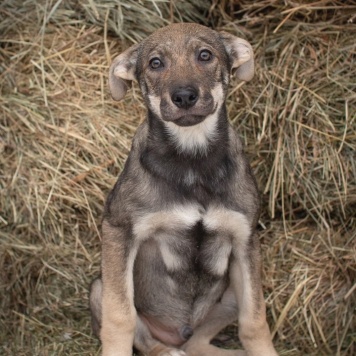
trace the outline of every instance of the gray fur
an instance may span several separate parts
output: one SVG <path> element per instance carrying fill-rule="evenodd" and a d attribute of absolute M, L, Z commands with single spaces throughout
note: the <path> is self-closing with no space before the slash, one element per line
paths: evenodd
<path fill-rule="evenodd" d="M 110 85 L 114 98 L 121 99 L 125 94 L 128 77 L 138 81 L 148 110 L 147 118 L 137 130 L 127 162 L 115 186 L 107 198 L 103 220 L 103 250 L 102 277 L 93 283 L 90 298 L 94 329 L 100 332 L 104 355 L 130 355 L 130 342 L 145 355 L 226 355 L 231 354 L 208 343 L 219 330 L 234 320 L 239 320 L 243 345 L 250 355 L 275 355 L 265 317 L 265 309 L 261 288 L 259 240 L 255 233 L 260 207 L 260 200 L 254 178 L 238 137 L 228 123 L 225 102 L 230 72 L 237 68 L 240 78 L 251 79 L 253 72 L 253 55 L 251 46 L 244 40 L 194 24 L 177 24 L 163 28 L 117 57 L 110 70 Z M 188 108 L 177 107 L 172 98 L 174 92 L 188 87 L 198 94 L 198 101 Z M 189 135 L 190 131 L 202 126 L 207 117 L 214 121 L 204 133 L 196 132 L 196 139 L 202 142 L 197 150 L 189 137 L 181 137 L 183 143 L 178 147 L 176 135 Z M 165 65 L 158 69 L 149 68 L 152 57 L 158 57 Z M 201 61 L 199 55 L 206 48 L 212 53 L 211 61 Z M 243 62 L 238 58 L 241 45 L 245 50 Z M 235 355 L 243 355 L 245 351 L 236 351 Z"/>

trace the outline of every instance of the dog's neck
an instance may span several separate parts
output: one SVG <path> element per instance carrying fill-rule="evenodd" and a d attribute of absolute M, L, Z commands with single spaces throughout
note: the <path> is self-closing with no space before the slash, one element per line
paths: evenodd
<path fill-rule="evenodd" d="M 219 185 L 230 176 L 232 161 L 230 156 L 229 143 L 229 130 L 226 112 L 226 108 L 224 105 L 215 113 L 216 117 L 207 117 L 206 120 L 211 120 L 203 126 L 204 121 L 197 125 L 189 127 L 180 127 L 174 128 L 175 123 L 168 123 L 164 122 L 151 111 L 148 112 L 148 137 L 145 148 L 141 155 L 141 163 L 146 170 L 155 176 L 169 182 L 173 182 L 178 185 L 187 189 L 198 186 L 201 186 L 208 190 L 217 190 Z M 176 135 L 186 135 L 184 138 Z M 200 127 L 194 127 L 200 125 Z"/>

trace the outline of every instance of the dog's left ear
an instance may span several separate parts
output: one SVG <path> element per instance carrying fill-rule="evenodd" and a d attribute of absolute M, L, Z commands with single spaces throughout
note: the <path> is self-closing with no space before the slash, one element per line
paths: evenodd
<path fill-rule="evenodd" d="M 138 50 L 139 44 L 135 44 L 119 55 L 114 59 L 110 67 L 109 72 L 109 86 L 111 94 L 114 100 L 122 100 L 126 93 L 130 83 L 132 80 L 136 80 L 136 67 L 138 55 Z"/>
<path fill-rule="evenodd" d="M 248 81 L 252 79 L 254 75 L 254 59 L 253 50 L 249 42 L 243 39 L 230 34 L 224 31 L 223 30 L 220 34 L 229 57 L 232 64 L 232 70 L 235 75 L 241 80 Z"/>

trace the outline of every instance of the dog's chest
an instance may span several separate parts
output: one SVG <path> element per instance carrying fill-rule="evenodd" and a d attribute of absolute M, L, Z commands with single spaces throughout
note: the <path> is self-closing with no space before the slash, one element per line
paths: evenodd
<path fill-rule="evenodd" d="M 155 241 L 158 246 L 161 257 L 168 271 L 174 271 L 201 272 L 221 278 L 226 273 L 233 248 L 240 244 L 246 243 L 251 231 L 247 218 L 241 213 L 217 206 L 203 209 L 197 205 L 181 205 L 162 211 L 146 214 L 138 218 L 134 225 L 134 232 L 137 238 L 142 241 L 151 240 Z"/>

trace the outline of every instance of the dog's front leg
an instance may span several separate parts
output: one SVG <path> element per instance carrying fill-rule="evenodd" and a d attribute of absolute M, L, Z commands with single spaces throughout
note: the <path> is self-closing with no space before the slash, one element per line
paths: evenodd
<path fill-rule="evenodd" d="M 103 283 L 102 306 L 102 325 L 100 334 L 103 350 L 103 356 L 131 356 L 132 352 L 136 315 L 133 297 L 133 266 L 136 255 L 137 249 L 132 246 L 132 241 L 127 237 L 128 231 L 123 227 L 112 226 L 108 221 L 104 220 L 102 228 L 103 235 L 102 248 L 102 279 Z"/>
<path fill-rule="evenodd" d="M 238 314 L 239 336 L 242 343 L 246 351 L 248 356 L 276 356 L 277 354 L 273 346 L 270 331 L 266 319 L 266 309 L 262 291 L 261 276 L 261 260 L 260 245 L 257 236 L 252 236 L 243 243 L 237 238 L 233 245 L 233 257 L 230 270 L 230 277 L 235 293 L 239 310 Z"/>

